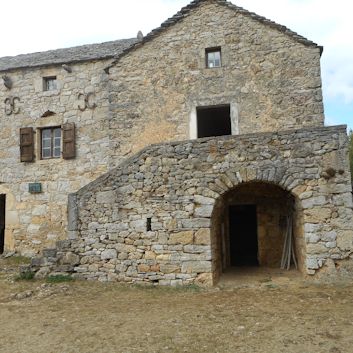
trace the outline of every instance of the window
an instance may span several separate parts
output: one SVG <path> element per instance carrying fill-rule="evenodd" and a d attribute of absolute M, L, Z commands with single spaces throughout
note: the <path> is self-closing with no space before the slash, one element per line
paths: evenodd
<path fill-rule="evenodd" d="M 54 158 L 60 158 L 61 156 L 61 127 L 55 127 L 53 128 L 46 128 L 41 130 L 41 158 L 43 159 Z"/>
<path fill-rule="evenodd" d="M 52 91 L 57 89 L 57 80 L 56 76 L 52 76 L 50 77 L 44 77 L 43 80 L 43 90 L 46 91 Z"/>
<path fill-rule="evenodd" d="M 38 159 L 50 159 L 55 158 L 72 159 L 76 158 L 76 145 L 75 141 L 76 137 L 75 128 L 75 124 L 71 122 L 66 122 L 60 126 L 52 127 L 38 128 L 37 131 L 38 141 L 34 139 L 35 134 L 32 127 L 20 128 L 20 158 L 21 162 L 35 162 L 35 156 L 34 152 L 36 147 Z"/>
<path fill-rule="evenodd" d="M 206 49 L 206 67 L 209 68 L 214 68 L 221 67 L 221 49 L 219 46 L 218 48 L 214 48 Z"/>

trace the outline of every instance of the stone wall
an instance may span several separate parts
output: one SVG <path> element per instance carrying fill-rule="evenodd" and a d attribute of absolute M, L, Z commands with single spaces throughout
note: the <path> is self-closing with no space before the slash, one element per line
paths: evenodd
<path fill-rule="evenodd" d="M 25 255 L 32 255 L 46 246 L 54 245 L 57 240 L 66 236 L 67 212 L 67 195 L 78 190 L 105 172 L 109 169 L 109 144 L 107 120 L 108 103 L 107 92 L 104 88 L 108 77 L 103 70 L 110 61 L 104 60 L 70 65 L 73 72 L 68 72 L 60 66 L 14 70 L 7 72 L 13 83 L 11 91 L 1 84 L 0 91 L 0 194 L 6 194 L 6 218 L 5 247 L 6 251 L 15 250 Z M 76 123 L 76 158 L 72 160 L 65 160 L 61 158 L 41 160 L 40 155 L 40 128 L 60 126 L 67 122 Z M 35 132 L 35 159 L 33 163 L 20 163 L 20 129 L 24 127 L 32 127 Z M 51 91 L 43 91 L 43 77 L 57 76 L 58 89 Z M 42 184 L 42 192 L 38 194 L 29 194 L 28 183 L 38 182 Z M 9 115 L 4 112 L 10 106 L 4 101 L 10 97 L 19 97 L 15 101 L 15 112 Z M 84 107 L 84 95 L 91 93 L 89 105 L 97 105 L 92 109 L 79 110 Z"/>
<path fill-rule="evenodd" d="M 350 175 L 347 158 L 347 138 L 345 126 L 321 128 L 311 128 L 274 133 L 265 133 L 203 139 L 150 146 L 71 196 L 72 211 L 70 223 L 78 238 L 66 244 L 53 263 L 65 266 L 82 278 L 106 280 L 155 282 L 161 284 L 213 283 L 220 266 L 214 263 L 222 261 L 219 246 L 219 234 L 215 234 L 213 224 L 217 224 L 218 214 L 214 208 L 217 200 L 238 185 L 255 181 L 277 185 L 295 197 L 297 213 L 302 218 L 297 220 L 294 228 L 303 228 L 296 236 L 296 245 L 303 256 L 303 272 L 314 274 L 327 264 L 350 258 L 352 251 L 352 201 Z"/>
<path fill-rule="evenodd" d="M 113 152 L 116 157 L 116 165 L 128 154 L 135 153 L 152 142 L 160 142 L 195 138 L 196 120 L 196 107 L 227 104 L 231 105 L 236 128 L 234 132 L 239 134 L 292 129 L 308 126 L 323 126 L 323 111 L 320 71 L 320 48 L 303 44 L 275 28 L 227 7 L 212 1 L 205 1 L 184 18 L 139 47 L 125 55 L 110 69 L 110 99 L 111 103 L 110 122 Z M 205 48 L 221 47 L 222 55 L 222 68 L 205 69 Z"/>

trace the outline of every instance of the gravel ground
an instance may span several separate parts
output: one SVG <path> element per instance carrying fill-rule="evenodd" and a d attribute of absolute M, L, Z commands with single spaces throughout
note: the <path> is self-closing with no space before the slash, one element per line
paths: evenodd
<path fill-rule="evenodd" d="M 8 265 L 4 259 L 0 262 L 0 353 L 7 353 L 105 353 L 162 352 L 257 353 L 353 353 L 353 283 L 319 284 L 309 283 L 297 276 L 271 275 L 250 276 L 233 282 L 229 279 L 218 287 L 206 290 L 195 287 L 185 288 L 165 288 L 130 286 L 113 283 L 83 282 L 79 281 L 51 284 L 39 281 L 15 281 L 16 266 Z"/>

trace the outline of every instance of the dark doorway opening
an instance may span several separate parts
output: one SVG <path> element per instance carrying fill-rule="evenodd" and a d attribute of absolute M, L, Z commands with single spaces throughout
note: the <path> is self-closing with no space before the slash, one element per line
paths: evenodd
<path fill-rule="evenodd" d="M 229 217 L 230 239 L 230 260 L 231 266 L 259 266 L 258 255 L 258 245 L 257 222 L 257 214 L 255 205 L 238 205 L 229 207 Z"/>
<path fill-rule="evenodd" d="M 5 237 L 5 215 L 6 199 L 6 195 L 0 195 L 0 253 L 1 255 L 4 251 Z"/>
<path fill-rule="evenodd" d="M 232 135 L 231 126 L 230 109 L 230 105 L 221 105 L 223 106 L 203 107 L 197 107 L 197 120 L 198 138 L 207 137 L 228 135 Z"/>

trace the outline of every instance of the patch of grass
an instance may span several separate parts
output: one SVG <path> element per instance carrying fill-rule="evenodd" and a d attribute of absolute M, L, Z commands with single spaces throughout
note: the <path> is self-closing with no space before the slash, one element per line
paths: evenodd
<path fill-rule="evenodd" d="M 13 256 L 6 258 L 4 258 L 3 261 L 5 264 L 9 266 L 14 265 L 14 266 L 21 265 L 29 264 L 31 263 L 31 259 L 30 258 L 18 255 L 19 256 L 15 255 L 17 256 Z"/>
<path fill-rule="evenodd" d="M 47 277 L 46 278 L 46 282 L 49 283 L 58 283 L 69 282 L 74 281 L 74 277 L 73 279 L 70 275 L 51 275 Z"/>
<path fill-rule="evenodd" d="M 30 281 L 34 279 L 35 273 L 33 271 L 29 270 L 21 272 L 20 272 L 19 276 L 16 277 L 15 280 L 20 281 L 18 280 Z"/>

